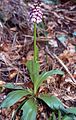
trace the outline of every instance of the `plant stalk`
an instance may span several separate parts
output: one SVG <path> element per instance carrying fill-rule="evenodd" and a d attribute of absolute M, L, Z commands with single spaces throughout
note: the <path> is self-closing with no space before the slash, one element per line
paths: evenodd
<path fill-rule="evenodd" d="M 34 23 L 34 61 L 36 62 L 37 57 L 36 52 L 36 23 Z"/>
<path fill-rule="evenodd" d="M 37 62 L 37 52 L 36 39 L 36 21 L 34 24 L 34 63 Z M 34 96 L 36 94 L 35 83 L 35 77 L 34 80 Z"/>

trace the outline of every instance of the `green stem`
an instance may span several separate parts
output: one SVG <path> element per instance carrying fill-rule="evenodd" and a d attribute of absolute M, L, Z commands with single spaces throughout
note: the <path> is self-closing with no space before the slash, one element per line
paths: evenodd
<path fill-rule="evenodd" d="M 36 23 L 34 23 L 34 60 L 35 62 L 37 58 L 36 53 Z"/>
<path fill-rule="evenodd" d="M 37 60 L 37 53 L 35 52 L 37 52 L 36 48 L 37 50 L 36 43 L 36 23 L 34 23 L 34 62 L 38 61 Z M 34 96 L 36 94 L 35 85 L 35 77 L 34 80 Z"/>
<path fill-rule="evenodd" d="M 59 109 L 58 112 L 58 120 L 61 120 L 61 113 Z"/>

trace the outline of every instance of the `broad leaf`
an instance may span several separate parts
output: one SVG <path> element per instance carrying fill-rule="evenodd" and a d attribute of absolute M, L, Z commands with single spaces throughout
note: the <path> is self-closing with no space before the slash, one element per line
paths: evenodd
<path fill-rule="evenodd" d="M 14 84 L 12 83 L 8 83 L 3 86 L 6 88 L 8 88 L 11 89 L 9 88 L 13 89 L 14 88 Z"/>
<path fill-rule="evenodd" d="M 12 118 L 10 119 L 15 120 L 16 120 L 16 115 L 22 107 L 26 101 L 28 99 L 25 100 L 22 102 L 21 103 L 17 108 L 13 114 L 12 113 Z"/>
<path fill-rule="evenodd" d="M 42 94 L 42 96 L 41 94 L 39 98 L 45 102 L 51 109 L 56 110 L 60 110 L 58 109 L 65 111 L 65 109 L 62 103 L 58 98 L 54 96 L 50 96 L 46 94 Z"/>
<path fill-rule="evenodd" d="M 64 120 L 76 120 L 76 117 L 72 115 L 73 116 L 67 115 L 66 115 L 61 119 Z"/>
<path fill-rule="evenodd" d="M 24 96 L 31 94 L 28 90 L 15 90 L 17 91 L 10 92 L 2 103 L 1 106 L 3 108 L 9 107 L 13 105 Z"/>
<path fill-rule="evenodd" d="M 68 113 L 75 114 L 76 116 L 76 107 L 71 107 L 67 109 L 66 109 Z"/>
<path fill-rule="evenodd" d="M 36 120 L 37 109 L 37 105 L 35 100 L 34 99 L 30 99 L 26 102 L 25 103 L 22 107 L 21 110 L 23 110 L 23 114 L 21 118 L 21 120 Z"/>
<path fill-rule="evenodd" d="M 43 82 L 43 81 L 47 79 L 47 77 L 51 76 L 55 74 L 63 75 L 64 73 L 62 71 L 58 70 L 50 70 L 52 71 L 44 72 L 40 75 L 39 74 L 39 79 L 36 80 L 35 85 L 35 91 L 37 91 L 40 86 Z"/>
<path fill-rule="evenodd" d="M 20 86 L 16 86 L 12 83 L 8 83 L 4 85 L 5 88 L 12 89 L 24 89 Z"/>
<path fill-rule="evenodd" d="M 30 77 L 33 83 L 35 83 L 33 82 L 37 80 L 35 79 L 37 79 L 39 75 L 39 71 L 40 67 L 39 63 L 34 61 L 35 60 L 32 60 L 28 61 L 26 65 L 28 70 L 29 70 Z"/>

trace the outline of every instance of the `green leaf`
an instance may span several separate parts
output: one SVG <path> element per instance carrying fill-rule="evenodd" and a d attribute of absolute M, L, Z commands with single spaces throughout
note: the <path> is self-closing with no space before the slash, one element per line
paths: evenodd
<path fill-rule="evenodd" d="M 62 111 L 58 110 L 58 120 L 61 120 L 61 112 Z"/>
<path fill-rule="evenodd" d="M 42 81 L 42 82 L 47 79 L 47 77 L 51 76 L 55 74 L 63 75 L 64 73 L 60 70 L 56 69 L 58 70 L 52 70 L 47 72 L 43 72 L 40 76 L 39 78 L 41 79 L 38 81 Z"/>
<path fill-rule="evenodd" d="M 42 96 L 41 94 L 39 98 L 43 100 L 51 109 L 56 110 L 61 110 L 65 111 L 65 109 L 62 103 L 58 98 L 54 96 L 50 96 L 46 94 L 42 94 Z"/>
<path fill-rule="evenodd" d="M 35 80 L 36 82 L 37 77 L 38 79 L 40 66 L 38 62 L 33 60 L 29 60 L 31 61 L 28 61 L 26 65 L 28 70 L 29 70 L 29 72 L 32 82 L 34 83 Z"/>
<path fill-rule="evenodd" d="M 37 109 L 37 105 L 35 100 L 34 99 L 30 99 L 26 102 L 25 103 L 22 107 L 21 110 L 23 110 L 23 114 L 21 118 L 21 120 L 36 120 Z"/>
<path fill-rule="evenodd" d="M 68 113 L 75 114 L 76 116 L 76 107 L 71 107 L 66 109 Z"/>
<path fill-rule="evenodd" d="M 52 71 L 44 72 L 40 75 L 39 74 L 39 79 L 36 80 L 35 85 L 35 91 L 37 91 L 40 86 L 43 82 L 43 81 L 47 79 L 47 77 L 51 76 L 55 74 L 63 75 L 64 73 L 62 71 L 58 70 L 50 70 Z"/>
<path fill-rule="evenodd" d="M 76 120 L 76 117 L 74 116 L 66 115 L 61 119 L 64 120 Z"/>
<path fill-rule="evenodd" d="M 8 83 L 4 85 L 5 88 L 12 89 L 24 89 L 20 86 L 16 86 L 12 83 Z"/>
<path fill-rule="evenodd" d="M 13 89 L 14 88 L 14 84 L 12 83 L 8 83 L 3 86 L 6 88 L 8 88 L 11 89 L 9 88 Z"/>
<path fill-rule="evenodd" d="M 54 112 L 52 112 L 52 120 L 56 120 L 56 117 Z"/>
<path fill-rule="evenodd" d="M 52 114 L 48 120 L 56 120 L 56 117 L 54 112 L 52 112 Z"/>
<path fill-rule="evenodd" d="M 12 119 L 11 117 L 12 120 L 16 120 L 16 115 L 22 107 L 26 101 L 24 99 L 24 101 L 20 103 L 22 104 L 20 104 L 12 115 Z M 27 100 L 27 99 L 26 98 L 26 100 Z"/>
<path fill-rule="evenodd" d="M 3 108 L 9 107 L 13 105 L 24 96 L 29 95 L 31 93 L 27 90 L 15 90 L 17 91 L 10 92 L 2 103 L 1 106 Z"/>

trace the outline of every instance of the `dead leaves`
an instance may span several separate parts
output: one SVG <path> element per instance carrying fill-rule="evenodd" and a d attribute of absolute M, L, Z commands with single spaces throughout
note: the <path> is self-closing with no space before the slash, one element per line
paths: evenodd
<path fill-rule="evenodd" d="M 65 50 L 64 52 L 60 54 L 59 58 L 63 60 L 65 62 L 66 60 L 68 64 L 69 63 L 76 62 L 76 53 L 72 53 L 69 51 Z"/>
<path fill-rule="evenodd" d="M 70 5 L 68 2 L 68 4 L 56 6 L 51 6 L 43 4 L 42 3 L 44 15 L 44 20 L 45 30 L 43 27 L 41 30 L 46 33 L 46 37 L 41 31 L 37 31 L 37 32 L 41 32 L 37 34 L 37 44 L 39 48 L 39 54 L 40 72 L 47 70 L 56 69 L 56 68 L 60 69 L 65 72 L 64 73 L 64 77 L 56 75 L 47 78 L 46 82 L 40 87 L 39 92 L 42 93 L 48 93 L 53 94 L 57 96 L 64 101 L 65 105 L 67 101 L 71 101 L 74 102 L 76 98 L 75 95 L 76 95 L 75 91 L 76 87 L 76 53 L 75 49 L 76 45 L 76 38 L 75 34 L 76 28 L 76 6 L 74 5 Z M 33 38 L 32 29 L 34 28 L 29 28 L 30 24 L 27 20 L 27 7 L 22 2 L 20 7 L 18 3 L 17 5 L 17 0 L 7 0 L 3 0 L 0 6 L 1 10 L 4 11 L 5 17 L 5 23 L 0 22 L 0 30 L 1 28 L 0 35 L 0 87 L 3 87 L 7 82 L 11 82 L 16 85 L 19 85 L 30 88 L 34 88 L 32 82 L 30 82 L 30 78 L 26 67 L 26 62 L 29 60 L 33 59 Z M 8 113 L 5 110 L 1 112 L 5 117 L 6 120 L 6 116 L 9 116 L 9 110 Z M 39 111 L 40 113 L 44 110 L 43 106 L 40 106 Z M 0 102 L 2 102 L 4 95 L 0 94 Z M 48 50 L 45 50 L 45 47 L 47 43 Z M 59 36 L 59 39 L 61 36 L 61 41 L 57 40 Z M 13 111 L 15 110 L 15 106 L 14 105 Z M 69 106 L 73 104 L 67 104 Z M 11 119 L 7 117 L 8 120 L 10 120 Z M 14 8 L 14 12 L 12 12 L 13 10 Z M 65 36 L 67 36 L 66 40 Z M 4 4 L 7 3 L 9 4 Z M 39 119 L 39 114 L 38 117 Z"/>

